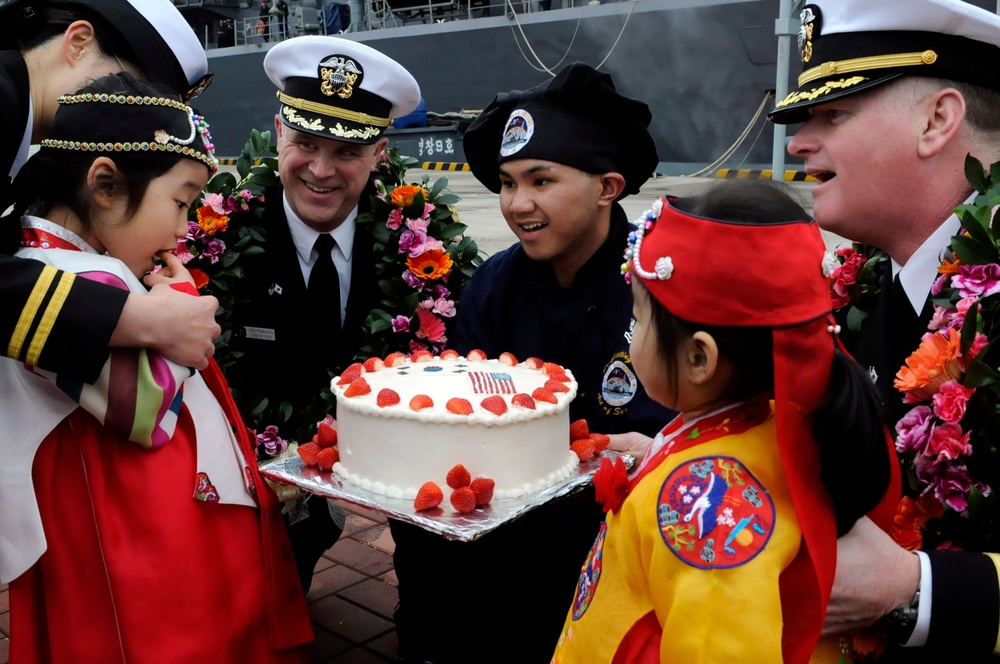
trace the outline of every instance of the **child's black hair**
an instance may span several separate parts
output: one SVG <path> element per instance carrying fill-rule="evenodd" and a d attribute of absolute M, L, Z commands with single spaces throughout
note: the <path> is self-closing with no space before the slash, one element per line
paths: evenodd
<path fill-rule="evenodd" d="M 822 483 L 833 499 L 839 538 L 880 502 L 889 484 L 890 462 L 884 430 L 886 419 L 879 392 L 865 370 L 848 356 L 838 350 L 834 354 L 828 389 L 824 401 L 812 412 L 812 434 L 819 447 Z M 732 362 L 734 392 L 726 395 L 727 400 L 738 401 L 766 395 L 772 397 L 774 384 L 771 328 L 714 326 L 691 323 L 672 314 L 647 292 L 640 295 L 650 298 L 652 324 L 670 387 L 675 391 L 677 378 L 676 351 L 680 344 L 699 330 L 709 333 L 717 343 L 719 354 Z M 720 220 L 761 224 L 810 219 L 808 213 L 781 187 L 768 181 L 742 180 L 722 183 L 702 195 L 674 200 L 675 207 L 690 214 Z"/>
<path fill-rule="evenodd" d="M 25 213 L 45 218 L 53 208 L 64 206 L 70 209 L 85 228 L 89 227 L 94 193 L 87 187 L 87 173 L 99 153 L 73 150 L 43 149 L 30 158 L 20 171 L 14 181 L 15 202 L 11 217 L 18 218 Z M 154 179 L 164 174 L 185 157 L 177 153 L 162 151 L 119 151 L 107 155 L 114 161 L 118 169 L 114 179 L 101 185 L 109 187 L 116 196 L 123 196 L 127 199 L 126 222 L 138 211 L 147 188 Z M 104 76 L 83 87 L 77 93 L 102 93 L 171 98 L 177 100 L 178 96 L 168 88 L 139 79 L 126 72 Z M 0 240 L 0 251 L 9 252 L 16 250 L 18 225 L 7 220 L 3 224 L 3 236 Z M 107 114 L 106 122 L 114 122 L 113 110 L 94 105 L 93 112 Z M 156 127 L 151 127 L 150 136 Z"/>

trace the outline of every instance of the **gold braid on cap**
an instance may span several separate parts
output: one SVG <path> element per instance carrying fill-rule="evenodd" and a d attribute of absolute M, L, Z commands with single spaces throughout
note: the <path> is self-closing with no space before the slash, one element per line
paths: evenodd
<path fill-rule="evenodd" d="M 361 124 L 387 127 L 392 123 L 392 119 L 373 116 L 365 113 L 346 110 L 338 107 L 290 96 L 279 90 L 276 95 L 282 103 L 300 110 L 319 114 Z"/>
<path fill-rule="evenodd" d="M 839 61 L 829 61 L 803 72 L 798 79 L 799 87 L 817 79 L 842 74 L 886 68 L 893 68 L 920 65 L 929 65 L 935 63 L 938 57 L 936 52 L 932 50 L 927 50 L 920 52 L 890 54 L 857 58 Z"/>

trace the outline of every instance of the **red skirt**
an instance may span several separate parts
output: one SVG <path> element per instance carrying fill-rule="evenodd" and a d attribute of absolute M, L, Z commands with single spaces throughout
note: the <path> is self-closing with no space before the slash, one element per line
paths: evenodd
<path fill-rule="evenodd" d="M 273 654 L 269 639 L 267 577 L 259 509 L 194 500 L 196 453 L 193 422 L 183 408 L 173 440 L 159 450 L 149 450 L 108 435 L 94 418 L 78 408 L 45 439 L 34 460 L 33 479 L 48 549 L 31 569 L 10 584 L 11 664 L 40 662 L 165 663 L 206 661 L 253 662 L 305 662 L 305 654 L 299 647 Z M 304 613 L 291 611 L 301 621 Z"/>

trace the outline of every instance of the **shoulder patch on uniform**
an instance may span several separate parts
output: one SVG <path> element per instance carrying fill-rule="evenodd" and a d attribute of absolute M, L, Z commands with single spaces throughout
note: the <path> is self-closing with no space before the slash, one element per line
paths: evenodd
<path fill-rule="evenodd" d="M 600 527 L 599 532 L 582 568 L 572 608 L 572 619 L 576 621 L 581 619 L 591 604 L 601 575 L 603 556 L 603 547 L 607 530 L 607 523 L 603 522 Z"/>
<path fill-rule="evenodd" d="M 606 365 L 603 374 L 601 392 L 602 405 L 613 407 L 621 407 L 627 405 L 634 397 L 638 389 L 638 381 L 631 367 L 630 359 L 627 352 L 617 352 Z"/>
<path fill-rule="evenodd" d="M 729 457 L 700 457 L 689 461 L 674 469 L 663 482 L 657 501 L 657 523 L 664 542 L 676 556 L 691 566 L 708 569 L 737 567 L 750 561 L 765 548 L 773 532 L 776 511 L 768 492 L 739 460 Z"/>

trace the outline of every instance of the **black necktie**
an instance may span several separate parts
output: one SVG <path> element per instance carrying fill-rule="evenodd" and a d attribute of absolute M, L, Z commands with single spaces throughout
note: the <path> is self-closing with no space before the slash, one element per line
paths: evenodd
<path fill-rule="evenodd" d="M 332 250 L 337 245 L 331 234 L 320 234 L 315 241 L 314 248 L 318 254 L 317 260 L 313 267 L 309 278 L 308 289 L 311 300 L 317 305 L 328 311 L 332 312 L 337 322 L 337 330 L 340 326 L 340 287 L 338 273 L 332 259 Z"/>

